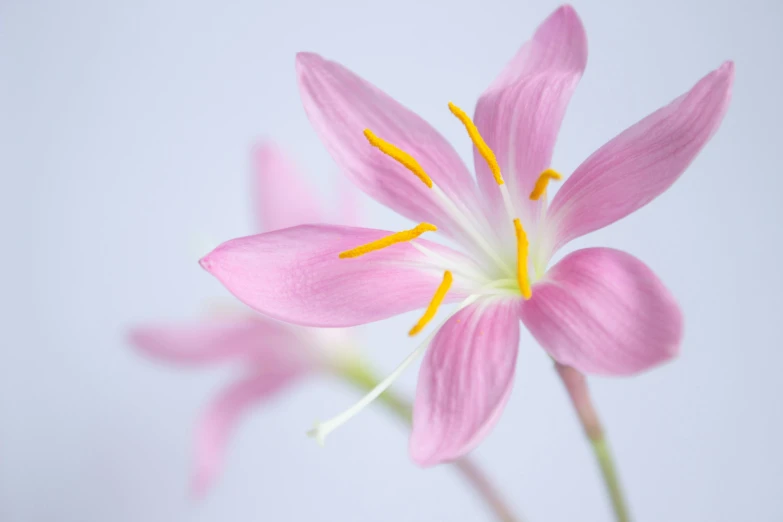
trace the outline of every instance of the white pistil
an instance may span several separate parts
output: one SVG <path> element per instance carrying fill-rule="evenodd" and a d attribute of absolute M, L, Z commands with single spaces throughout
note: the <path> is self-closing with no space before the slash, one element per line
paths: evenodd
<path fill-rule="evenodd" d="M 319 445 L 324 446 L 326 436 L 359 413 L 388 389 L 395 380 L 414 362 L 425 352 L 433 338 L 444 324 L 460 310 L 472 304 L 483 296 L 502 295 L 518 296 L 518 290 L 512 290 L 506 287 L 516 284 L 516 279 L 498 279 L 485 285 L 462 301 L 452 313 L 448 316 L 402 361 L 394 371 L 381 381 L 369 392 L 353 405 L 339 414 L 324 422 L 317 422 L 313 428 L 307 432 L 308 436 L 314 438 Z M 497 292 L 488 292 L 493 289 L 497 289 Z"/>
<path fill-rule="evenodd" d="M 445 323 L 458 311 L 476 301 L 480 297 L 476 295 L 471 295 L 462 302 L 455 311 L 442 321 L 440 325 L 429 334 L 427 338 L 410 353 L 395 370 L 380 382 L 369 392 L 352 406 L 334 417 L 324 422 L 317 422 L 313 429 L 308 431 L 307 435 L 315 439 L 318 444 L 323 446 L 327 435 L 359 413 L 377 398 L 414 362 L 423 354 L 434 336 Z"/>

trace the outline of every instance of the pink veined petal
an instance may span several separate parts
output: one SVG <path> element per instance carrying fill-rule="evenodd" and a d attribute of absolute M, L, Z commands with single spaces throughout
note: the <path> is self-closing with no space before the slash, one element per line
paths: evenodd
<path fill-rule="evenodd" d="M 705 76 L 688 92 L 621 133 L 590 156 L 563 185 L 555 197 L 545 220 L 552 253 L 568 241 L 611 224 L 645 205 L 669 188 L 684 171 L 719 127 L 729 103 L 734 75 L 734 64 L 728 61 L 718 69 Z"/>
<path fill-rule="evenodd" d="M 413 427 L 409 448 L 412 459 L 420 465 L 427 466 L 459 458 L 479 444 L 497 422 L 509 397 L 512 387 L 519 342 L 518 298 L 486 298 L 460 310 L 439 330 L 427 352 L 420 371 L 413 415 Z"/>
<path fill-rule="evenodd" d="M 322 206 L 293 163 L 278 147 L 267 141 L 254 146 L 252 158 L 253 189 L 255 196 L 255 209 L 258 221 L 259 231 L 268 231 L 290 227 L 302 224 L 324 222 L 324 215 Z"/>
<path fill-rule="evenodd" d="M 233 294 L 250 307 L 267 316 L 287 322 L 312 326 L 353 326 L 378 320 L 425 306 L 431 299 L 443 276 L 443 269 L 435 268 L 427 257 L 409 243 L 400 243 L 356 258 L 340 259 L 338 254 L 389 235 L 387 231 L 326 225 L 308 225 L 227 241 L 201 260 L 201 265 L 221 281 Z M 442 256 L 465 264 L 466 258 L 458 253 L 434 243 L 418 239 L 420 244 Z M 461 278 L 455 272 L 453 285 L 447 296 L 447 301 L 453 301 L 466 295 L 460 284 Z"/>
<path fill-rule="evenodd" d="M 587 60 L 587 39 L 581 22 L 573 7 L 566 5 L 559 8 L 541 24 L 530 41 L 526 42 L 478 101 L 475 112 L 475 122 L 486 141 L 495 153 L 505 180 L 526 228 L 533 228 L 538 218 L 541 201 L 531 201 L 529 197 L 540 174 L 549 167 L 557 135 L 570 98 L 585 68 Z M 474 161 L 479 184 L 490 208 L 498 212 L 493 221 L 507 220 L 498 187 L 485 161 L 474 147 Z"/>
<path fill-rule="evenodd" d="M 432 190 L 398 162 L 369 144 L 363 133 L 368 128 L 378 137 L 398 147 L 413 156 L 436 184 L 463 209 L 479 209 L 475 182 L 456 152 L 440 134 L 421 118 L 366 81 L 339 64 L 310 53 L 299 53 L 296 62 L 300 92 L 305 110 L 314 128 L 337 163 L 354 183 L 374 199 L 407 217 L 419 222 L 431 222 L 456 239 L 463 239 L 463 234 L 446 212 Z M 444 112 L 448 106 L 444 99 Z"/>
<path fill-rule="evenodd" d="M 229 440 L 240 418 L 251 407 L 276 395 L 300 375 L 294 370 L 283 369 L 279 371 L 253 375 L 231 385 L 209 406 L 200 421 L 196 431 L 195 450 L 195 467 L 192 485 L 194 493 L 199 496 L 205 494 L 221 470 Z"/>
<path fill-rule="evenodd" d="M 635 257 L 621 251 L 605 248 L 590 248 L 573 252 L 549 270 L 543 280 L 534 285 L 531 299 L 524 301 L 520 309 L 522 320 L 543 348 L 558 362 L 583 372 L 610 375 L 629 375 L 645 370 L 670 359 L 678 353 L 683 330 L 683 321 L 680 310 L 673 297 L 651 270 Z"/>
<path fill-rule="evenodd" d="M 290 326 L 260 317 L 211 319 L 193 323 L 147 326 L 135 328 L 130 332 L 130 339 L 134 346 L 142 352 L 154 358 L 181 365 L 203 365 L 239 359 L 250 360 L 268 367 L 285 367 L 307 364 L 310 347 L 303 346 L 301 340 Z"/>

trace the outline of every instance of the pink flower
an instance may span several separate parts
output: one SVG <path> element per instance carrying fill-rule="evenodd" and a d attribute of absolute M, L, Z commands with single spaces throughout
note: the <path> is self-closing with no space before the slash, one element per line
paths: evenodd
<path fill-rule="evenodd" d="M 298 81 L 306 112 L 326 147 L 351 180 L 372 197 L 421 225 L 400 233 L 360 228 L 309 225 L 228 241 L 201 260 L 201 264 L 240 299 L 263 314 L 293 323 L 318 326 L 352 326 L 428 306 L 412 335 L 422 329 L 445 301 L 461 304 L 373 393 L 340 415 L 313 430 L 319 440 L 367 404 L 420 354 L 427 351 L 419 376 L 409 452 L 418 464 L 429 465 L 457 458 L 476 446 L 494 425 L 511 393 L 521 321 L 556 362 L 589 373 L 629 376 L 673 358 L 679 348 L 684 320 L 673 297 L 648 267 L 628 253 L 606 248 L 589 248 L 573 252 L 547 270 L 551 258 L 567 242 L 615 222 L 652 201 L 672 185 L 718 128 L 729 102 L 734 70 L 730 61 L 701 79 L 691 90 L 624 131 L 595 152 L 571 174 L 548 206 L 546 184 L 561 177 L 550 165 L 554 143 L 568 101 L 586 65 L 587 49 L 584 29 L 574 9 L 566 5 L 553 12 L 478 100 L 473 121 L 453 103 L 449 106 L 473 139 L 476 181 L 444 138 L 422 119 L 339 64 L 308 53 L 297 56 Z M 436 230 L 462 247 L 464 254 L 418 237 Z"/>
<path fill-rule="evenodd" d="M 252 407 L 272 398 L 303 376 L 323 371 L 338 371 L 352 359 L 350 339 L 344 329 L 315 329 L 281 323 L 255 315 L 215 318 L 189 324 L 177 325 L 145 326 L 131 331 L 131 340 L 138 349 L 155 358 L 180 365 L 193 366 L 232 362 L 241 365 L 242 375 L 219 395 L 205 412 L 196 431 L 194 489 L 197 494 L 203 494 L 220 471 L 229 436 L 242 415 Z M 319 222 L 324 218 L 319 200 L 313 196 L 291 163 L 273 146 L 266 144 L 256 148 L 253 159 L 256 209 L 260 229 L 273 230 L 297 225 L 304 222 Z M 350 219 L 354 204 L 346 199 L 341 206 L 342 220 Z"/>

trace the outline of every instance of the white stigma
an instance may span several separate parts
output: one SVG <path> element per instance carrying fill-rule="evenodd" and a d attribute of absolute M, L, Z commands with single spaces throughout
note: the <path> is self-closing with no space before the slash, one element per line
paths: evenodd
<path fill-rule="evenodd" d="M 324 447 L 325 443 L 325 436 L 332 430 L 324 430 L 323 426 L 320 422 L 316 422 L 314 428 L 308 431 L 307 432 L 307 436 L 315 439 L 315 440 L 319 446 Z"/>
<path fill-rule="evenodd" d="M 379 383 L 369 392 L 352 406 L 329 420 L 324 422 L 317 422 L 314 428 L 308 431 L 307 435 L 315 439 L 318 444 L 323 446 L 327 435 L 359 413 L 388 389 L 391 385 L 426 349 L 433 336 L 437 331 L 437 329 L 418 346 L 411 352 L 395 370 Z"/>
<path fill-rule="evenodd" d="M 420 344 L 402 361 L 394 371 L 381 381 L 369 392 L 353 405 L 341 413 L 324 422 L 316 422 L 315 427 L 307 432 L 308 436 L 314 438 L 320 446 L 324 447 L 326 436 L 359 413 L 388 389 L 391 385 L 420 356 L 425 352 L 432 339 L 444 323 L 458 311 L 471 304 L 478 299 L 480 295 L 472 295 L 461 303 L 455 311 L 451 314 Z"/>

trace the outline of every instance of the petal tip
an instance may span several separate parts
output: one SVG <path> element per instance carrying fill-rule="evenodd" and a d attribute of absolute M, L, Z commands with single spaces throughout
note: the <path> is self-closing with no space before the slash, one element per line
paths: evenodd
<path fill-rule="evenodd" d="M 575 8 L 570 4 L 562 4 L 546 18 L 544 22 L 539 27 L 538 32 L 545 28 L 547 29 L 551 28 L 561 30 L 569 28 L 577 28 L 583 32 L 581 20 Z"/>
<path fill-rule="evenodd" d="M 574 17 L 578 16 L 575 8 L 570 4 L 566 3 L 561 5 L 556 9 L 555 13 L 564 16 Z"/>
<path fill-rule="evenodd" d="M 681 343 L 677 340 L 661 348 L 655 357 L 640 361 L 636 364 L 627 367 L 619 368 L 615 371 L 605 373 L 605 375 L 610 375 L 622 377 L 629 377 L 655 369 L 670 362 L 679 356 Z"/>
<path fill-rule="evenodd" d="M 570 64 L 579 69 L 584 69 L 587 61 L 587 38 L 584 26 L 575 8 L 569 4 L 563 4 L 541 23 L 535 34 L 534 39 L 545 43 L 549 46 L 562 46 L 569 44 L 574 54 L 570 57 Z"/>
<path fill-rule="evenodd" d="M 203 500 L 209 490 L 210 486 L 210 482 L 208 476 L 198 473 L 192 478 L 190 488 L 190 496 L 196 500 Z"/>
<path fill-rule="evenodd" d="M 562 23 L 578 24 L 581 28 L 582 25 L 581 20 L 575 7 L 571 4 L 566 3 L 559 6 L 550 16 L 551 19 L 558 19 Z"/>
<path fill-rule="evenodd" d="M 680 355 L 682 342 L 684 331 L 684 319 L 678 305 L 672 297 L 672 306 L 675 311 L 674 317 L 672 317 L 673 331 L 672 338 L 670 344 L 663 349 L 662 355 L 660 363 L 664 363 L 674 359 Z"/>
<path fill-rule="evenodd" d="M 709 79 L 708 84 L 713 91 L 723 91 L 727 97 L 730 96 L 733 84 L 735 65 L 732 60 L 725 60 L 720 66 L 705 77 Z"/>
<path fill-rule="evenodd" d="M 200 259 L 198 263 L 204 270 L 212 274 L 213 274 L 214 262 L 213 257 L 214 251 L 205 256 Z"/>
<path fill-rule="evenodd" d="M 671 360 L 679 356 L 681 344 L 678 340 L 677 342 L 673 343 L 666 349 L 664 353 L 665 355 L 661 362 L 666 362 Z"/>
<path fill-rule="evenodd" d="M 418 466 L 423 468 L 432 467 L 450 459 L 439 456 L 437 452 L 432 450 L 426 442 L 427 441 L 419 441 L 414 432 L 411 436 L 409 444 L 409 455 L 412 461 Z"/>
<path fill-rule="evenodd" d="M 255 142 L 252 146 L 251 151 L 254 158 L 259 159 L 264 159 L 277 148 L 271 140 L 262 139 Z"/>
<path fill-rule="evenodd" d="M 148 336 L 148 332 L 142 328 L 134 327 L 129 330 L 126 334 L 126 338 L 130 345 L 132 345 L 134 348 L 144 350 L 147 346 Z"/>
<path fill-rule="evenodd" d="M 735 68 L 735 64 L 733 60 L 725 60 L 717 70 L 718 75 L 727 80 L 729 84 L 733 83 Z"/>
<path fill-rule="evenodd" d="M 295 58 L 296 70 L 301 73 L 305 69 L 313 66 L 319 61 L 323 61 L 323 58 L 319 55 L 315 53 L 311 52 L 298 52 Z"/>
<path fill-rule="evenodd" d="M 286 161 L 286 156 L 283 151 L 273 140 L 263 139 L 254 143 L 251 149 L 251 156 L 253 172 L 257 175 L 262 176 L 268 176 L 279 175 L 280 165 Z"/>

